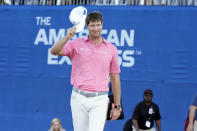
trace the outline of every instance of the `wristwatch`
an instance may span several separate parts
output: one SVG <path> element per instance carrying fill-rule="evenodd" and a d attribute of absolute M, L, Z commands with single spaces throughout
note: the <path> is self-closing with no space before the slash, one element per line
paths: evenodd
<path fill-rule="evenodd" d="M 122 109 L 121 108 L 121 105 L 114 105 L 114 108 L 118 110 Z"/>

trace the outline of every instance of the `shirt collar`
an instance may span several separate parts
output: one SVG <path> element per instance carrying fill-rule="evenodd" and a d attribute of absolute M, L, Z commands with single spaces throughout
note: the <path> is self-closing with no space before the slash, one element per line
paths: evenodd
<path fill-rule="evenodd" d="M 152 100 L 150 105 L 146 105 L 144 101 L 143 100 L 143 105 L 149 107 L 153 106 L 152 105 Z"/>
<path fill-rule="evenodd" d="M 102 37 L 102 43 L 107 44 L 108 43 L 107 40 L 104 39 L 104 37 Z M 85 42 L 89 41 L 89 37 L 87 36 L 84 38 Z"/>

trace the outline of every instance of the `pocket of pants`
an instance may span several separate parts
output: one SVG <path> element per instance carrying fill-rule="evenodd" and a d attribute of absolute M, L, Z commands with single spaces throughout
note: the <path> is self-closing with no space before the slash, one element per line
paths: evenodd
<path fill-rule="evenodd" d="M 77 93 L 73 91 L 72 90 L 71 97 L 71 101 L 76 99 L 77 97 Z"/>

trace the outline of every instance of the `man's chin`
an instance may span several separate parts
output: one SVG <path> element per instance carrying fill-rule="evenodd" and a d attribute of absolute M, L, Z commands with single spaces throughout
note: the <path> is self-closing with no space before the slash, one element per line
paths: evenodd
<path fill-rule="evenodd" d="M 93 35 L 94 38 L 99 38 L 100 37 L 100 33 L 99 35 Z"/>

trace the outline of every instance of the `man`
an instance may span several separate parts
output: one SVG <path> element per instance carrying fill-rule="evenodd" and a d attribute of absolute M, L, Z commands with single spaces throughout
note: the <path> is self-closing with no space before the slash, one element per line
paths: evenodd
<path fill-rule="evenodd" d="M 197 131 L 197 121 L 196 120 L 197 116 L 196 112 L 197 108 L 197 93 L 194 97 L 192 104 L 190 105 L 189 114 L 189 123 L 187 129 L 187 131 Z"/>
<path fill-rule="evenodd" d="M 159 108 L 156 104 L 152 102 L 153 94 L 152 90 L 148 89 L 147 88 L 144 92 L 143 96 L 144 100 L 136 105 L 135 109 L 133 113 L 132 120 L 133 118 L 134 131 L 157 131 L 155 130 L 157 129 L 153 128 L 154 122 L 155 119 L 156 123 L 156 124 L 158 131 L 161 131 L 161 126 L 160 121 L 161 117 L 160 115 Z"/>
<path fill-rule="evenodd" d="M 119 76 L 120 68 L 118 62 L 118 55 L 116 47 L 110 43 L 105 40 L 101 35 L 103 23 L 103 19 L 102 15 L 98 12 L 90 12 L 86 18 L 86 25 L 89 32 L 87 38 L 75 39 L 68 42 L 68 40 L 74 36 L 76 31 L 76 27 L 69 28 L 67 31 L 67 35 L 53 45 L 50 53 L 54 55 L 67 56 L 72 60 L 72 65 L 71 84 L 73 85 L 73 89 L 71 97 L 71 105 L 72 115 L 73 119 L 74 131 L 103 131 L 106 120 L 106 115 L 109 101 L 108 96 L 108 86 L 109 76 L 110 76 L 114 98 L 114 103 L 115 105 L 111 112 L 111 120 L 116 120 L 120 115 L 121 108 L 120 97 L 120 80 Z"/>

